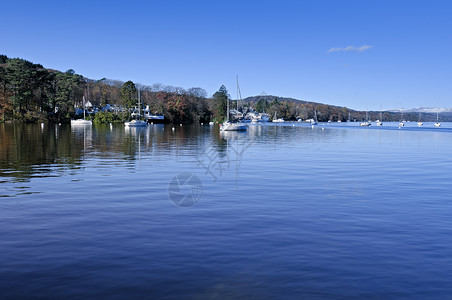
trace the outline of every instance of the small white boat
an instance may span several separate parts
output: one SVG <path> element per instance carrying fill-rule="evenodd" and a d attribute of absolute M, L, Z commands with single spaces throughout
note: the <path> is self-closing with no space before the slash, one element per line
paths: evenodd
<path fill-rule="evenodd" d="M 398 125 L 400 127 L 398 128 L 403 127 L 404 127 L 406 120 L 405 122 L 403 111 L 401 114 L 401 120 Z"/>
<path fill-rule="evenodd" d="M 125 126 L 132 127 L 143 127 L 147 126 L 147 122 L 143 120 L 133 120 L 129 122 L 124 122 Z"/>
<path fill-rule="evenodd" d="M 380 106 L 380 119 L 376 120 L 376 125 L 378 126 L 382 126 L 383 124 L 384 123 L 380 120 L 384 119 L 382 117 L 382 109 Z"/>
<path fill-rule="evenodd" d="M 276 115 L 276 111 L 274 117 L 272 121 L 274 123 L 281 123 L 286 121 L 282 118 L 277 118 Z"/>
<path fill-rule="evenodd" d="M 419 113 L 419 119 L 417 123 L 418 128 L 419 127 L 422 127 L 423 126 L 423 122 L 421 120 L 421 110 Z"/>
<path fill-rule="evenodd" d="M 247 129 L 247 125 L 242 123 L 234 123 L 229 121 L 229 116 L 230 112 L 229 105 L 229 97 L 227 100 L 227 117 L 226 121 L 222 124 L 220 124 L 220 131 L 246 131 Z M 237 88 L 239 92 L 238 79 L 237 77 L 237 79 Z"/>
<path fill-rule="evenodd" d="M 317 116 L 316 111 L 317 110 L 314 110 L 314 118 L 310 120 L 312 121 L 309 123 L 313 126 L 318 124 Z"/>
<path fill-rule="evenodd" d="M 360 123 L 360 126 L 371 126 L 371 122 L 368 121 L 368 113 L 366 110 L 366 120 Z"/>
<path fill-rule="evenodd" d="M 71 125 L 92 125 L 92 121 L 90 120 L 85 120 L 86 115 L 85 98 L 83 95 L 83 119 L 71 120 Z"/>
<path fill-rule="evenodd" d="M 441 123 L 439 121 L 439 116 L 437 111 L 437 120 L 434 124 L 434 127 L 440 127 L 441 125 Z"/>
<path fill-rule="evenodd" d="M 138 90 L 138 114 L 137 112 L 138 119 L 135 119 L 128 122 L 125 122 L 124 125 L 128 127 L 143 127 L 147 126 L 148 122 L 144 120 L 141 120 L 141 102 L 140 104 L 141 97 L 140 90 Z"/>
<path fill-rule="evenodd" d="M 236 123 L 232 123 L 228 121 L 227 121 L 222 124 L 220 124 L 220 130 L 223 131 L 245 131 L 247 130 L 247 126 L 246 124 Z"/>
<path fill-rule="evenodd" d="M 71 125 L 92 125 L 92 121 L 90 120 L 79 119 L 75 120 L 71 120 Z"/>

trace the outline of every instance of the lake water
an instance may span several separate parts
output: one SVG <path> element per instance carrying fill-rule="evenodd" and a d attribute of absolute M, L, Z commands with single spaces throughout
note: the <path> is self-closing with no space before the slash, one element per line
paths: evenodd
<path fill-rule="evenodd" d="M 296 122 L 274 125 L 250 125 L 248 132 L 220 134 L 217 126 L 189 126 L 153 125 L 140 129 L 126 128 L 122 125 L 82 127 L 63 125 L 0 125 L 0 297 L 6 299 L 334 299 L 340 298 L 443 299 L 452 297 L 452 125 L 444 123 L 440 129 L 427 122 L 421 129 L 413 123 L 399 129 L 395 123 L 363 128 L 354 123 L 320 124 L 315 128 Z"/>

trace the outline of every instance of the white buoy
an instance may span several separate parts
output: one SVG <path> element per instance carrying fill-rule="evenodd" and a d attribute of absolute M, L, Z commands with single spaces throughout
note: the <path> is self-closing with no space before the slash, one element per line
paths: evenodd
<path fill-rule="evenodd" d="M 292 126 L 295 127 L 294 123 Z"/>
<path fill-rule="evenodd" d="M 182 126 L 182 124 L 179 125 Z"/>
<path fill-rule="evenodd" d="M 322 130 L 324 130 L 326 129 L 322 127 Z"/>
<path fill-rule="evenodd" d="M 203 123 L 200 124 L 203 125 Z"/>
<path fill-rule="evenodd" d="M 155 123 L 151 122 L 151 126 L 152 125 Z"/>
<path fill-rule="evenodd" d="M 173 132 L 175 129 L 175 127 L 172 127 Z"/>

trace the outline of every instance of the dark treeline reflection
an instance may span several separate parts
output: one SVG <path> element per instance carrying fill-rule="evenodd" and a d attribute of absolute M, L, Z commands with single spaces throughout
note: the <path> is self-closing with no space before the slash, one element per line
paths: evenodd
<path fill-rule="evenodd" d="M 139 158 L 154 159 L 169 159 L 173 156 L 184 155 L 184 151 L 188 150 L 195 155 L 205 150 L 207 144 L 212 145 L 220 151 L 224 151 L 227 142 L 219 135 L 218 127 L 193 125 L 189 126 L 159 125 L 150 125 L 145 128 L 126 128 L 122 124 L 83 126 L 71 126 L 67 124 L 58 124 L 46 123 L 44 124 L 0 124 L 0 177 L 12 178 L 18 180 L 26 180 L 31 177 L 54 176 L 61 176 L 66 170 L 84 168 L 84 160 L 92 158 L 101 158 L 129 161 L 134 161 Z"/>

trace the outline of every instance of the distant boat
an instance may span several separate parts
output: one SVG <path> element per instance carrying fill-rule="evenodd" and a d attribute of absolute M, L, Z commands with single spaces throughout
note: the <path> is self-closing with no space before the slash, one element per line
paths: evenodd
<path fill-rule="evenodd" d="M 274 117 L 272 121 L 274 123 L 281 123 L 286 121 L 282 118 L 278 118 L 277 120 L 277 118 L 276 111 Z"/>
<path fill-rule="evenodd" d="M 311 125 L 317 125 L 318 123 L 317 117 L 316 110 L 314 110 L 314 117 L 311 121 L 311 123 L 310 121 Z"/>
<path fill-rule="evenodd" d="M 246 131 L 247 129 L 247 125 L 245 124 L 238 123 L 234 123 L 227 121 L 220 125 L 220 130 L 223 131 Z"/>
<path fill-rule="evenodd" d="M 371 126 L 371 124 L 368 120 L 368 113 L 366 110 L 366 120 L 365 120 L 359 124 L 361 125 L 359 126 Z"/>
<path fill-rule="evenodd" d="M 85 120 L 86 115 L 85 98 L 83 95 L 83 119 L 71 120 L 71 125 L 92 125 L 92 121 L 90 120 Z"/>
<path fill-rule="evenodd" d="M 148 121 L 149 124 L 149 122 L 156 123 L 164 123 L 164 116 L 162 115 L 146 113 L 145 117 Z"/>
<path fill-rule="evenodd" d="M 440 127 L 441 125 L 440 121 L 439 123 L 439 119 L 438 110 L 437 112 L 437 120 L 434 124 L 434 127 Z"/>
<path fill-rule="evenodd" d="M 376 121 L 376 125 L 378 126 L 382 126 L 383 125 L 382 118 L 382 111 L 380 108 L 380 119 Z"/>
<path fill-rule="evenodd" d="M 245 131 L 247 130 L 247 126 L 246 124 L 238 123 L 234 123 L 229 121 L 229 116 L 230 112 L 229 105 L 229 97 L 227 100 L 227 117 L 226 121 L 222 124 L 220 124 L 220 131 Z M 238 76 L 237 79 L 237 89 L 239 90 L 238 80 Z"/>
<path fill-rule="evenodd" d="M 421 120 L 421 110 L 419 113 L 419 118 L 417 123 L 418 127 L 422 127 L 423 126 L 423 122 Z"/>
<path fill-rule="evenodd" d="M 405 122 L 403 116 L 403 111 L 401 115 L 401 120 L 398 125 L 399 125 L 399 128 L 404 126 L 405 124 L 404 125 Z"/>
<path fill-rule="evenodd" d="M 138 90 L 138 119 L 135 119 L 131 121 L 123 123 L 128 127 L 143 127 L 147 126 L 147 121 L 143 120 L 141 120 L 141 97 L 140 90 Z"/>

